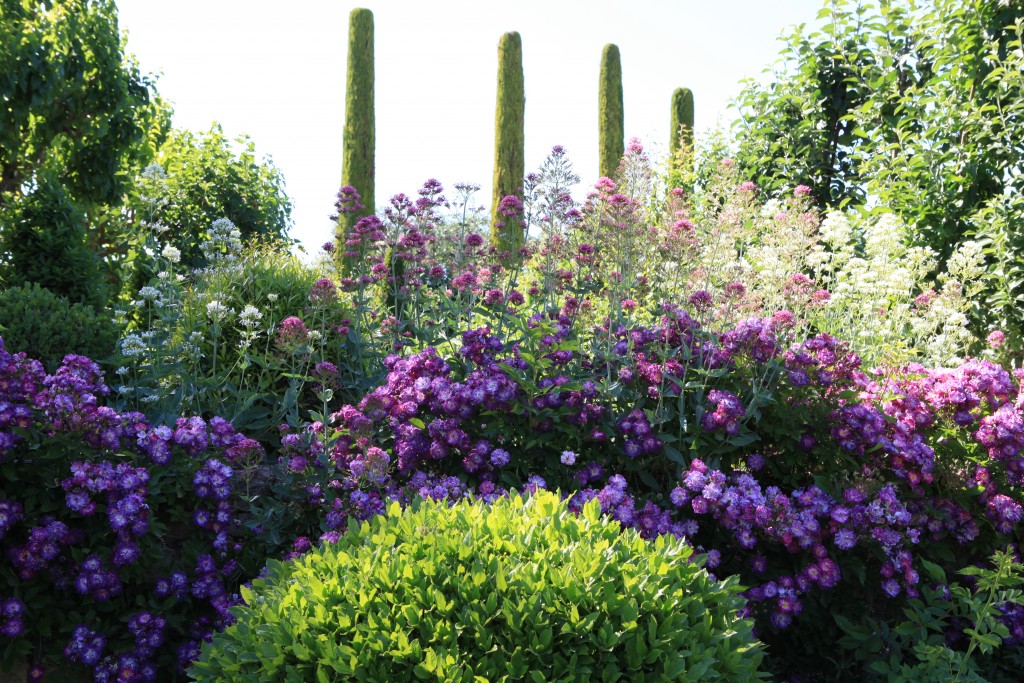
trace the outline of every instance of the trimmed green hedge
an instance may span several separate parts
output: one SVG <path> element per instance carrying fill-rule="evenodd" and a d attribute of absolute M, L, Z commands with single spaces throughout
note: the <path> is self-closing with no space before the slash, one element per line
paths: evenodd
<path fill-rule="evenodd" d="M 743 681 L 756 679 L 763 648 L 752 636 L 752 622 L 736 617 L 742 602 L 733 578 L 716 582 L 693 559 L 691 546 L 669 535 L 650 542 L 603 516 L 594 500 L 577 516 L 554 494 L 542 491 L 525 499 L 515 494 L 489 505 L 478 502 L 418 502 L 404 510 L 395 502 L 385 515 L 351 528 L 341 539 L 290 563 L 270 562 L 267 575 L 242 592 L 247 606 L 234 608 L 239 621 L 206 645 L 189 674 L 198 681 L 400 681 L 415 680 L 483 682 L 512 681 Z"/>
<path fill-rule="evenodd" d="M 73 303 L 36 283 L 0 290 L 0 330 L 6 349 L 11 353 L 26 351 L 28 355 L 41 361 L 48 371 L 54 372 L 66 355 L 73 353 L 100 360 L 107 360 L 113 353 L 121 331 L 107 313 L 79 303 Z"/>

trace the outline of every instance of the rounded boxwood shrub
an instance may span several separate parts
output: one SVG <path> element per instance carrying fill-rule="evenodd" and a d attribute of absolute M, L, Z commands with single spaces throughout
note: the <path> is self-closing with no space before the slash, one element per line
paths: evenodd
<path fill-rule="evenodd" d="M 701 567 L 687 542 L 667 534 L 649 542 L 600 514 L 596 499 L 577 516 L 553 493 L 541 491 L 525 499 L 515 494 L 492 503 L 419 501 L 404 509 L 394 502 L 385 514 L 351 528 L 338 540 L 289 563 L 269 562 L 266 576 L 242 591 L 245 605 L 233 609 L 239 620 L 205 646 L 189 674 L 198 681 L 340 681 L 434 680 L 439 681 L 743 681 L 757 679 L 763 649 L 752 635 L 752 622 L 736 616 L 742 602 L 733 578 L 718 582 Z"/>
<path fill-rule="evenodd" d="M 0 290 L 0 328 L 6 347 L 11 353 L 23 351 L 41 362 L 51 372 L 57 369 L 66 354 L 77 354 L 100 360 L 108 359 L 112 355 L 119 336 L 119 330 L 109 315 L 79 303 L 73 304 L 66 299 L 35 283 Z"/>

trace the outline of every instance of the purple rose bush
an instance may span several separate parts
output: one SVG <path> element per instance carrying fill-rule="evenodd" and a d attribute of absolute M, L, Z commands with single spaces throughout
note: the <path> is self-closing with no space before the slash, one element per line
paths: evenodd
<path fill-rule="evenodd" d="M 668 533 L 686 538 L 705 554 L 707 566 L 719 575 L 738 574 L 746 587 L 746 613 L 758 620 L 760 638 L 783 654 L 796 643 L 819 643 L 820 649 L 781 669 L 814 671 L 842 631 L 830 614 L 860 620 L 889 618 L 942 583 L 928 577 L 985 562 L 998 548 L 1015 547 L 1020 535 L 1024 418 L 1020 379 L 990 361 L 968 360 L 956 368 L 929 369 L 915 363 L 888 370 L 867 370 L 846 344 L 825 334 L 795 341 L 788 316 L 744 320 L 723 332 L 707 330 L 681 309 L 665 305 L 657 325 L 615 328 L 611 356 L 585 350 L 587 333 L 575 327 L 570 314 L 535 315 L 506 340 L 485 327 L 467 331 L 448 353 L 433 347 L 387 360 L 387 380 L 354 405 L 345 406 L 315 430 L 298 462 L 307 472 L 330 471 L 331 504 L 321 541 L 335 540 L 347 516 L 377 515 L 390 500 L 479 498 L 492 501 L 510 490 L 560 490 L 574 510 L 597 498 L 604 513 L 649 538 Z M 1024 635 L 1020 609 L 1008 602 L 1000 616 L 1007 648 L 1017 647 Z M 963 619 L 945 628 L 952 643 L 972 625 Z"/>
<path fill-rule="evenodd" d="M 213 362 L 208 375 L 185 378 L 196 387 L 220 387 L 144 415 L 112 396 L 96 361 L 70 354 L 52 376 L 27 355 L 0 350 L 0 642 L 3 663 L 28 662 L 33 680 L 153 681 L 180 678 L 213 633 L 231 623 L 243 589 L 271 560 L 298 558 L 319 543 L 337 542 L 351 525 L 384 514 L 392 502 L 498 500 L 511 492 L 558 491 L 575 512 L 596 499 L 603 514 L 648 539 L 668 534 L 685 539 L 716 577 L 739 576 L 745 607 L 767 649 L 766 668 L 796 681 L 863 671 L 916 654 L 880 640 L 912 614 L 946 655 L 979 659 L 996 673 L 1022 654 L 1024 611 L 1014 585 L 1024 514 L 1024 373 L 995 364 L 992 355 L 927 366 L 904 358 L 869 368 L 851 342 L 821 330 L 835 317 L 820 269 L 806 263 L 806 241 L 820 227 L 802 188 L 767 212 L 750 184 L 695 199 L 677 188 L 666 193 L 661 214 L 649 213 L 652 177 L 639 145 L 631 145 L 619 182 L 603 178 L 580 208 L 564 190 L 576 181 L 560 147 L 529 185 L 525 203 L 506 202 L 507 218 L 540 228 L 542 237 L 515 254 L 497 254 L 466 215 L 471 186 L 461 187 L 462 219 L 448 221 L 440 183 L 430 181 L 415 200 L 398 195 L 384 214 L 360 219 L 338 255 L 354 264 L 338 281 L 317 275 L 307 294 L 267 298 L 266 313 L 224 293 L 200 306 L 203 320 L 224 321 L 238 309 L 236 337 L 204 342 Z M 236 410 L 234 423 L 217 415 L 226 395 L 246 407 L 245 386 L 258 386 L 260 409 Z M 341 188 L 338 213 L 357 210 L 360 198 L 353 188 Z M 999 550 L 1008 569 L 989 576 L 982 567 Z M 827 284 L 851 297 L 834 272 Z M 847 239 L 833 219 L 836 246 Z M 856 324 L 870 329 L 870 310 Z"/>
<path fill-rule="evenodd" d="M 31 661 L 30 678 L 60 680 L 87 675 L 95 681 L 147 681 L 170 678 L 194 659 L 201 642 L 233 619 L 228 609 L 237 602 L 237 583 L 261 567 L 266 553 L 250 530 L 244 527 L 235 486 L 237 465 L 263 453 L 260 444 L 240 434 L 224 419 L 181 418 L 173 425 L 153 425 L 139 412 L 118 412 L 103 403 L 110 393 L 98 364 L 87 358 L 69 354 L 53 376 L 23 353 L 11 354 L 0 346 L 0 539 L 3 551 L 0 605 L 4 663 Z"/>
<path fill-rule="evenodd" d="M 954 368 L 930 369 L 914 364 L 887 370 L 865 369 L 846 343 L 824 334 L 797 340 L 788 316 L 744 320 L 719 333 L 674 305 L 662 306 L 656 324 L 614 325 L 609 319 L 592 331 L 573 319 L 573 305 L 547 315 L 535 314 L 500 336 L 488 327 L 467 330 L 451 344 L 388 357 L 386 379 L 358 402 L 298 428 L 282 424 L 280 446 L 271 456 L 221 418 L 180 417 L 173 425 L 152 425 L 141 413 L 119 413 L 103 404 L 108 392 L 97 364 L 71 355 L 52 376 L 23 354 L 0 353 L 1 529 L 4 559 L 0 614 L 5 661 L 28 660 L 52 671 L 87 670 L 95 681 L 145 681 L 180 670 L 197 655 L 199 643 L 230 622 L 240 584 L 255 577 L 268 557 L 301 555 L 315 543 L 336 541 L 351 522 L 381 514 L 390 501 L 494 499 L 512 490 L 558 489 L 575 510 L 596 498 L 605 514 L 649 538 L 668 533 L 688 539 L 718 576 L 740 575 L 749 614 L 771 651 L 841 636 L 832 613 L 848 619 L 887 618 L 929 589 L 934 566 L 953 573 L 1019 541 L 1024 463 L 1024 396 L 1017 376 L 990 361 L 969 360 Z M 1024 637 L 1022 611 L 1009 603 L 999 617 L 1011 647 Z M 972 625 L 962 619 L 947 626 L 953 641 Z"/>

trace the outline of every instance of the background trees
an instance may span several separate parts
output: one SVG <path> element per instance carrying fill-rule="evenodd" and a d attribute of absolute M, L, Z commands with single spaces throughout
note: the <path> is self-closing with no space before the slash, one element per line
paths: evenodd
<path fill-rule="evenodd" d="M 0 272 L 6 285 L 36 283 L 71 300 L 100 306 L 129 282 L 135 288 L 151 274 L 144 249 L 147 235 L 157 223 L 167 229 L 162 240 L 180 249 L 186 264 L 203 265 L 199 247 L 212 221 L 226 217 L 235 223 L 244 239 L 284 239 L 290 226 L 291 204 L 285 193 L 283 177 L 270 160 L 256 158 L 254 142 L 245 135 L 230 141 L 217 124 L 201 134 L 171 129 L 172 108 L 158 96 L 151 78 L 142 75 L 133 57 L 126 55 L 112 0 L 0 0 L 0 189 Z M 167 170 L 163 179 L 143 178 L 143 170 L 155 159 Z"/>
<path fill-rule="evenodd" d="M 739 166 L 765 190 L 774 194 L 799 183 L 811 186 L 819 207 L 866 206 L 891 208 L 912 226 L 915 242 L 929 246 L 945 258 L 965 239 L 982 241 L 990 260 L 988 295 L 980 313 L 985 325 L 1003 327 L 1019 336 L 1024 320 L 1024 237 L 1010 227 L 1024 218 L 1024 204 L 1019 198 L 1024 181 L 1024 79 L 1021 46 L 1022 12 L 1018 3 L 989 0 L 934 0 L 921 5 L 837 0 L 819 14 L 825 25 L 811 33 L 800 27 L 784 40 L 783 60 L 766 84 L 749 83 L 737 102 L 742 115 L 736 129 Z"/>
<path fill-rule="evenodd" d="M 170 115 L 132 58 L 125 56 L 114 4 L 111 0 L 4 0 L 0 5 L 0 160 L 0 252 L 4 257 L 4 279 L 9 285 L 35 281 L 75 301 L 102 302 L 104 294 L 94 251 L 87 246 L 89 225 L 106 207 L 119 204 L 132 180 L 131 169 L 142 166 L 152 157 Z"/>

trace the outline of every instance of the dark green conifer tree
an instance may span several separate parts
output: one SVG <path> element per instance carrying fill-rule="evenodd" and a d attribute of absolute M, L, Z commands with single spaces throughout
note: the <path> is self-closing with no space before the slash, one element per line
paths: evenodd
<path fill-rule="evenodd" d="M 601 62 L 599 92 L 599 174 L 603 177 L 614 177 L 625 150 L 624 143 L 624 114 L 621 61 L 618 46 L 609 43 L 603 49 Z"/>
<path fill-rule="evenodd" d="M 678 160 L 677 155 L 682 144 L 692 152 L 694 123 L 694 104 L 692 92 L 687 88 L 677 88 L 672 95 L 671 108 L 670 139 L 669 147 L 673 170 L 682 170 L 676 168 Z"/>
<path fill-rule="evenodd" d="M 518 217 L 501 215 L 499 209 L 502 199 L 507 196 L 516 196 L 521 202 L 523 194 L 522 185 L 525 172 L 524 127 L 525 101 L 521 38 L 517 32 L 508 32 L 500 38 L 498 50 L 498 82 L 495 127 L 495 156 L 492 197 L 491 242 L 503 251 L 513 251 L 525 242 L 525 234 Z"/>
<path fill-rule="evenodd" d="M 362 8 L 355 8 L 350 15 L 346 91 L 346 114 L 343 139 L 342 186 L 352 185 L 361 196 L 361 202 L 364 208 L 360 211 L 341 214 L 338 220 L 336 253 L 345 272 L 352 266 L 344 258 L 346 234 L 360 218 L 374 213 L 375 155 L 374 68 L 374 29 L 372 11 Z"/>

